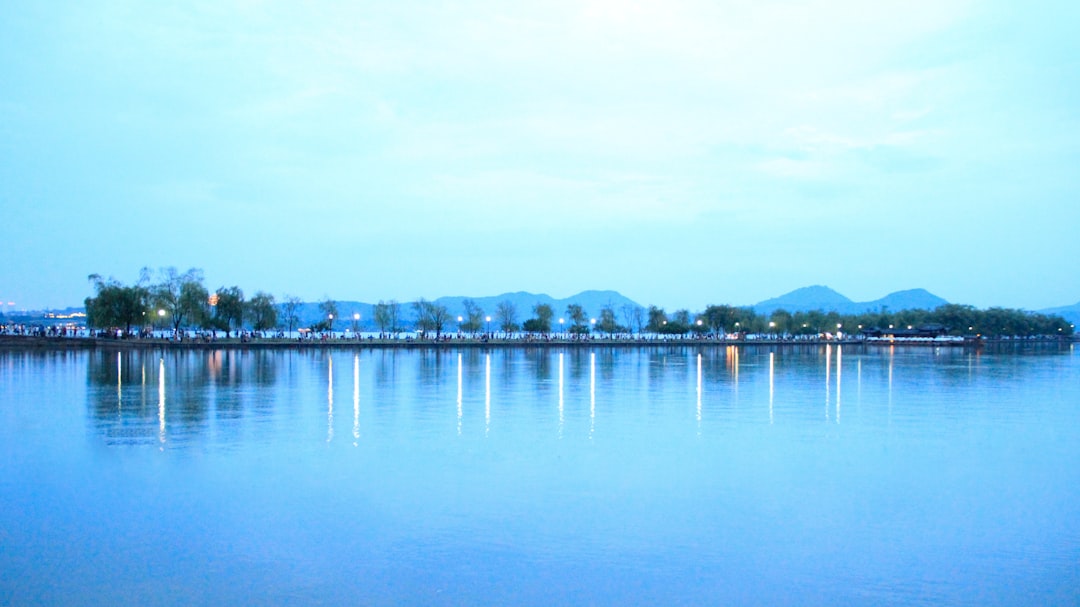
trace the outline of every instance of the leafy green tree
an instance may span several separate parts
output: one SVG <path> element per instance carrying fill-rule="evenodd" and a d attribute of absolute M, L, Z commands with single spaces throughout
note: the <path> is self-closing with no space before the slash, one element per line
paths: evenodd
<path fill-rule="evenodd" d="M 145 323 L 150 305 L 150 292 L 142 279 L 136 285 L 126 286 L 112 278 L 105 280 L 98 274 L 92 274 L 88 278 L 95 288 L 96 296 L 86 298 L 84 302 L 87 315 L 87 326 L 100 328 L 123 327 L 125 334 L 130 334 L 132 326 Z"/>
<path fill-rule="evenodd" d="M 539 322 L 533 326 L 539 327 L 536 332 L 547 334 L 551 332 L 552 319 L 554 316 L 554 312 L 551 306 L 545 303 L 537 303 L 533 309 L 535 315 L 535 319 Z"/>
<path fill-rule="evenodd" d="M 792 332 L 794 317 L 790 312 L 781 308 L 772 312 L 769 317 L 769 322 L 772 323 L 771 329 L 774 333 L 781 334 L 787 334 Z"/>
<path fill-rule="evenodd" d="M 611 335 L 618 332 L 623 329 L 618 324 L 613 306 L 609 303 L 602 307 L 598 318 L 597 329 L 602 332 Z"/>
<path fill-rule="evenodd" d="M 648 307 L 647 316 L 648 320 L 645 328 L 647 332 L 658 333 L 663 332 L 663 328 L 668 324 L 668 319 L 666 313 L 663 308 L 654 305 Z"/>
<path fill-rule="evenodd" d="M 661 320 L 658 328 L 656 332 L 663 334 L 676 335 L 684 335 L 690 331 L 690 314 L 688 310 L 682 309 L 673 313 L 671 317 Z"/>
<path fill-rule="evenodd" d="M 203 275 L 201 270 L 192 268 L 181 274 L 174 266 L 158 269 L 158 282 L 149 288 L 154 308 L 163 310 L 170 319 L 174 332 L 183 326 L 204 324 L 207 311 L 208 290 L 203 286 Z"/>
<path fill-rule="evenodd" d="M 735 332 L 735 324 L 738 320 L 739 312 L 737 308 L 729 305 L 708 305 L 702 315 L 702 318 L 710 330 L 718 334 L 722 334 Z"/>
<path fill-rule="evenodd" d="M 251 323 L 252 327 L 255 331 L 263 331 L 271 329 L 277 325 L 277 310 L 273 296 L 262 291 L 257 291 L 255 295 L 247 302 L 247 316 Z"/>
<path fill-rule="evenodd" d="M 214 308 L 213 324 L 215 328 L 225 331 L 227 339 L 233 329 L 240 329 L 243 324 L 245 308 L 244 292 L 237 286 L 227 287 L 220 287 L 216 292 L 216 304 Z"/>
<path fill-rule="evenodd" d="M 587 316 L 585 311 L 580 304 L 572 303 L 567 305 L 565 312 L 566 316 L 570 321 L 573 327 L 581 327 L 586 324 Z"/>

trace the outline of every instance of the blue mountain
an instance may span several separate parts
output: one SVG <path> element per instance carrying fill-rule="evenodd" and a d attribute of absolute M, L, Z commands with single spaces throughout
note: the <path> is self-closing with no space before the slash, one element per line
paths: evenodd
<path fill-rule="evenodd" d="M 893 292 L 879 299 L 867 302 L 855 302 L 845 296 L 826 286 L 811 286 L 798 289 L 778 297 L 763 301 L 751 307 L 760 314 L 769 314 L 778 309 L 783 309 L 790 312 L 819 310 L 826 311 L 834 311 L 844 314 L 860 314 L 866 312 L 886 310 L 895 311 L 910 309 L 934 309 L 949 302 L 923 289 L 915 289 Z"/>

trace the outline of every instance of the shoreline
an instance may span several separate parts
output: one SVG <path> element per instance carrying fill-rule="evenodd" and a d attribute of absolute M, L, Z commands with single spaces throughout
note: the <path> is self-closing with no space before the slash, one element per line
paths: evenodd
<path fill-rule="evenodd" d="M 1078 342 L 1077 338 L 1022 339 L 988 339 L 940 342 L 892 340 L 872 341 L 857 339 L 825 340 L 769 340 L 677 339 L 612 339 L 602 338 L 586 340 L 551 339 L 524 340 L 520 339 L 482 339 L 458 338 L 443 340 L 345 339 L 305 340 L 269 338 L 244 340 L 235 338 L 206 341 L 194 339 L 178 342 L 170 339 L 150 338 L 115 339 L 84 337 L 55 337 L 4 335 L 0 337 L 0 350 L 138 350 L 142 349 L 199 350 L 233 349 L 250 350 L 370 349 L 532 348 L 629 347 L 711 346 L 770 347 L 796 347 L 832 345 L 876 348 L 896 346 L 921 348 L 936 347 L 978 349 L 988 345 L 1025 345 L 1072 344 Z"/>

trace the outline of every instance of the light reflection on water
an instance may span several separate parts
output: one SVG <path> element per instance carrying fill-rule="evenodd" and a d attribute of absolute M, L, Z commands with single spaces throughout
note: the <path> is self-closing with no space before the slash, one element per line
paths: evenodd
<path fill-rule="evenodd" d="M 1080 472 L 1080 373 L 1072 347 L 1017 352 L 846 347 L 744 348 L 729 346 L 571 349 L 106 352 L 68 353 L 0 352 L 0 379 L 8 389 L 0 419 L 0 506 L 3 510 L 0 598 L 8 602 L 142 603 L 241 602 L 425 603 L 992 604 L 1074 604 L 1080 589 Z M 334 390 L 352 396 L 352 415 L 334 415 Z"/>

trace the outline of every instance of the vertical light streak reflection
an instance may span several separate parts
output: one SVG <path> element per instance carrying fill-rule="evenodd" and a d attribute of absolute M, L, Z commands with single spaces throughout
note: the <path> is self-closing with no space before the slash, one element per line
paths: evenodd
<path fill-rule="evenodd" d="M 355 354 L 354 359 L 353 378 L 354 382 L 353 389 L 353 411 L 354 415 L 353 424 L 353 428 L 354 446 L 358 446 L 358 441 L 360 436 L 359 425 L 359 406 L 360 402 L 359 391 L 359 354 Z"/>
<path fill-rule="evenodd" d="M 888 420 L 891 424 L 891 417 L 893 394 L 893 385 L 894 363 L 895 346 L 890 345 L 889 350 L 888 384 L 888 396 L 887 400 L 888 406 Z"/>
<path fill-rule="evenodd" d="M 861 411 L 861 391 L 862 387 L 861 380 L 861 356 L 857 361 L 857 409 Z"/>
<path fill-rule="evenodd" d="M 700 424 L 702 420 L 702 356 L 699 352 L 697 355 L 696 382 L 696 394 L 697 398 L 696 407 L 696 419 L 698 423 L 698 430 L 700 433 Z"/>
<path fill-rule="evenodd" d="M 831 402 L 830 388 L 831 390 L 831 344 L 826 344 L 826 356 L 825 395 L 825 417 L 828 421 L 830 417 L 830 413 L 829 411 Z"/>
<path fill-rule="evenodd" d="M 485 436 L 487 436 L 490 430 L 491 412 L 491 358 L 490 354 L 486 354 L 485 357 Z"/>
<path fill-rule="evenodd" d="M 333 438 L 333 361 L 332 356 L 330 356 L 328 366 L 328 424 L 327 443 L 331 442 Z"/>
<path fill-rule="evenodd" d="M 769 422 L 771 426 L 774 421 L 774 380 L 775 352 L 770 352 L 769 359 Z"/>
<path fill-rule="evenodd" d="M 841 387 L 842 365 L 842 345 L 838 345 L 837 350 L 836 373 L 836 423 L 840 425 L 841 411 Z"/>
<path fill-rule="evenodd" d="M 159 364 L 159 380 L 158 393 L 159 401 L 158 406 L 159 428 L 159 441 L 164 445 L 166 438 L 166 420 L 165 416 L 166 412 L 165 393 L 165 367 L 163 357 Z"/>
<path fill-rule="evenodd" d="M 141 368 L 140 405 L 141 409 L 145 410 L 146 402 L 147 388 L 146 362 L 144 358 L 141 363 Z M 121 411 L 122 410 L 118 410 L 118 416 Z"/>
<path fill-rule="evenodd" d="M 740 351 L 737 346 L 733 346 L 733 352 L 734 356 L 733 360 L 734 372 L 734 383 L 736 397 L 738 393 L 739 381 L 740 353 Z"/>
<path fill-rule="evenodd" d="M 592 438 L 595 428 L 595 353 L 590 353 L 590 439 Z"/>
<path fill-rule="evenodd" d="M 456 402 L 457 406 L 457 430 L 459 437 L 462 433 L 463 403 L 463 385 L 462 358 L 462 354 L 458 352 L 457 363 L 457 398 Z"/>
<path fill-rule="evenodd" d="M 561 439 L 563 435 L 564 419 L 564 353 L 559 352 L 559 367 L 558 390 L 558 403 L 559 425 L 559 438 Z"/>
<path fill-rule="evenodd" d="M 121 353 L 117 351 L 117 393 L 118 411 L 122 411 L 122 370 Z"/>

